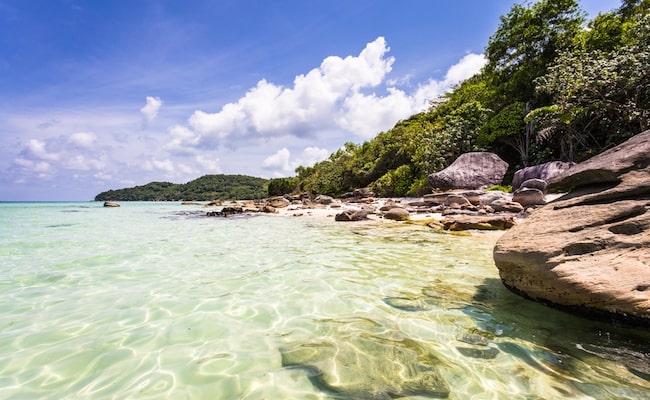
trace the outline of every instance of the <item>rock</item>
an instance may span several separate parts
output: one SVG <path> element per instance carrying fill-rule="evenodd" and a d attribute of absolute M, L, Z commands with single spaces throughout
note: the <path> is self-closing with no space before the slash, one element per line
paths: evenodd
<path fill-rule="evenodd" d="M 538 210 L 499 239 L 494 250 L 494 259 L 502 280 L 506 287 L 529 298 L 593 316 L 610 317 L 650 326 L 650 201 L 650 131 L 645 131 L 622 144 L 571 168 L 549 182 L 549 189 L 570 192 Z"/>
<path fill-rule="evenodd" d="M 474 216 L 466 215 L 458 215 L 460 216 L 447 217 L 442 220 L 444 230 L 454 231 L 475 230 L 500 230 L 509 229 L 515 225 L 514 218 L 513 216 L 498 215 L 486 216 L 482 216 L 478 215 Z"/>
<path fill-rule="evenodd" d="M 117 202 L 105 201 L 103 205 L 105 207 L 120 207 L 120 204 L 116 203 Z"/>
<path fill-rule="evenodd" d="M 444 205 L 449 207 L 458 206 L 458 207 L 469 206 L 471 203 L 464 196 L 457 194 L 449 194 L 445 200 Z"/>
<path fill-rule="evenodd" d="M 454 189 L 477 189 L 501 183 L 509 165 L 495 154 L 487 152 L 472 152 L 463 154 L 458 158 L 448 167 L 436 173 L 429 175 L 428 179 L 430 186 L 434 189 L 441 189 L 445 190 Z"/>
<path fill-rule="evenodd" d="M 366 198 L 375 197 L 375 193 L 369 189 L 367 188 L 358 188 L 360 189 L 355 189 L 353 192 L 353 197 L 358 198 Z"/>
<path fill-rule="evenodd" d="M 477 205 L 481 204 L 481 196 L 485 193 L 481 191 L 448 191 L 444 192 L 434 193 L 423 195 L 423 202 L 428 205 L 449 205 L 455 202 L 448 199 L 452 196 L 461 201 L 456 203 L 464 204 L 469 203 L 473 205 Z M 461 200 L 458 196 L 462 197 L 466 200 Z"/>
<path fill-rule="evenodd" d="M 437 369 L 440 362 L 432 353 L 431 349 L 412 339 L 404 338 L 397 340 L 377 337 L 369 334 L 352 336 L 337 340 L 327 340 L 293 344 L 280 349 L 283 366 L 304 370 L 312 382 L 327 393 L 334 393 L 336 398 L 353 399 L 382 400 L 414 396 L 430 398 L 447 398 L 450 393 L 449 388 Z"/>
<path fill-rule="evenodd" d="M 277 210 L 273 207 L 269 205 L 265 205 L 260 208 L 259 209 L 260 212 L 267 213 L 277 213 Z"/>
<path fill-rule="evenodd" d="M 221 211 L 213 211 L 207 212 L 206 216 L 215 217 L 228 217 L 234 215 L 243 214 L 244 212 L 243 208 L 238 206 L 234 206 L 232 207 L 223 207 Z"/>
<path fill-rule="evenodd" d="M 359 221 L 369 219 L 367 218 L 368 212 L 365 210 L 347 210 L 335 215 L 335 221 L 349 222 L 354 221 Z"/>
<path fill-rule="evenodd" d="M 504 198 L 505 199 L 498 199 L 493 201 L 488 205 L 496 212 L 505 212 L 518 213 L 524 210 L 524 208 L 521 204 L 516 202 L 510 201 Z"/>
<path fill-rule="evenodd" d="M 181 205 L 202 205 L 201 203 L 193 201 L 183 201 L 182 200 Z"/>
<path fill-rule="evenodd" d="M 384 213 L 383 217 L 386 219 L 400 221 L 405 221 L 410 219 L 410 214 L 406 209 L 399 207 L 393 207 L 388 211 Z"/>
<path fill-rule="evenodd" d="M 267 201 L 267 205 L 270 205 L 271 207 L 278 208 L 282 208 L 287 207 L 291 204 L 288 200 L 281 196 L 276 196 L 278 197 L 273 197 L 268 199 Z"/>
<path fill-rule="evenodd" d="M 204 208 L 205 207 L 222 206 L 223 205 L 223 201 L 218 199 L 216 200 L 214 200 L 206 204 L 205 204 Z"/>
<path fill-rule="evenodd" d="M 518 190 L 513 193 L 512 201 L 521 204 L 525 208 L 538 205 L 542 205 L 546 204 L 545 200 L 545 196 L 543 192 L 537 189 L 522 188 Z"/>
<path fill-rule="evenodd" d="M 546 193 L 547 183 L 545 180 L 539 179 L 528 179 L 522 183 L 519 189 L 535 189 L 539 190 L 544 193 Z"/>
<path fill-rule="evenodd" d="M 575 165 L 574 163 L 570 163 L 559 161 L 553 161 L 542 164 L 526 167 L 515 172 L 512 183 L 513 191 L 519 189 L 525 181 L 532 179 L 539 179 L 547 182 Z"/>
<path fill-rule="evenodd" d="M 314 200 L 314 202 L 320 204 L 327 205 L 331 204 L 334 200 L 333 197 L 325 195 L 318 195 Z"/>
<path fill-rule="evenodd" d="M 493 202 L 497 200 L 502 200 L 509 201 L 509 198 L 507 194 L 501 191 L 489 191 L 480 195 L 479 201 L 480 200 L 480 205 L 489 205 Z"/>

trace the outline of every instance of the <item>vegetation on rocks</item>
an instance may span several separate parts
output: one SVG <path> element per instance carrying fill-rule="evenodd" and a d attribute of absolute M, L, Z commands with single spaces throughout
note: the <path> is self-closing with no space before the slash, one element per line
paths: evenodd
<path fill-rule="evenodd" d="M 269 194 L 274 195 L 297 191 L 305 191 L 336 196 L 360 187 L 368 187 L 381 196 L 418 196 L 430 191 L 426 176 L 447 167 L 461 154 L 471 151 L 492 151 L 510 164 L 510 172 L 526 166 L 556 160 L 580 162 L 619 143 L 650 127 L 650 0 L 623 0 L 619 8 L 600 15 L 587 22 L 576 0 L 542 0 L 528 6 L 517 4 L 503 17 L 497 30 L 490 38 L 485 52 L 488 62 L 481 72 L 432 102 L 429 109 L 399 122 L 391 129 L 362 144 L 347 143 L 325 160 L 310 167 L 297 167 L 295 177 L 274 179 L 269 182 Z"/>

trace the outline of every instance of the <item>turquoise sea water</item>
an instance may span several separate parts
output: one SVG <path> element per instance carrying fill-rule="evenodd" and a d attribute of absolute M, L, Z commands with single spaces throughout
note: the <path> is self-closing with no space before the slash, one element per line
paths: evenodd
<path fill-rule="evenodd" d="M 325 223 L 297 217 L 206 218 L 202 208 L 171 203 L 123 203 L 121 208 L 107 208 L 91 203 L 0 203 L 0 399 L 107 399 L 379 399 L 402 398 L 497 399 L 650 399 L 650 334 L 646 331 L 586 320 L 521 299 L 502 287 L 490 255 L 498 233 L 476 233 L 469 237 L 438 234 L 425 227 L 400 224 Z"/>

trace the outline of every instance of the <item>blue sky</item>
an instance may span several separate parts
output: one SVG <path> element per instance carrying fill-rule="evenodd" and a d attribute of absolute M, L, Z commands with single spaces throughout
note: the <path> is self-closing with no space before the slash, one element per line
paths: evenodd
<path fill-rule="evenodd" d="M 346 142 L 360 143 L 393 126 L 398 121 L 426 108 L 428 102 L 479 70 L 484 63 L 483 52 L 489 37 L 515 2 L 503 0 L 410 1 L 365 0 L 301 1 L 289 0 L 154 1 L 0 0 L 0 200 L 91 200 L 99 192 L 157 181 L 186 182 L 208 173 L 244 174 L 268 178 L 293 175 L 297 165 L 310 165 L 327 157 Z M 619 7 L 619 0 L 581 0 L 581 6 L 590 16 Z"/>

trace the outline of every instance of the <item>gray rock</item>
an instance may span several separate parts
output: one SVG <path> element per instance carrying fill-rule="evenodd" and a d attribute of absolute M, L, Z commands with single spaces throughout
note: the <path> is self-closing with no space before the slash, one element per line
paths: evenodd
<path fill-rule="evenodd" d="M 387 219 L 399 221 L 403 221 L 411 219 L 410 218 L 410 214 L 406 209 L 399 207 L 393 207 L 382 216 L 386 219 Z"/>
<path fill-rule="evenodd" d="M 498 199 L 493 201 L 488 205 L 496 212 L 505 212 L 518 213 L 524 210 L 524 207 L 519 203 L 508 200 L 504 198 L 505 199 Z"/>
<path fill-rule="evenodd" d="M 521 204 L 525 208 L 533 206 L 542 205 L 546 204 L 545 200 L 545 196 L 543 192 L 537 189 L 522 188 L 518 190 L 513 193 L 512 201 Z"/>
<path fill-rule="evenodd" d="M 331 204 L 334 200 L 333 197 L 325 195 L 318 195 L 314 200 L 315 203 L 324 204 L 322 205 L 327 205 Z"/>
<path fill-rule="evenodd" d="M 546 193 L 547 183 L 545 180 L 539 179 L 528 179 L 521 184 L 520 189 L 535 189 L 539 190 L 544 193 Z"/>
<path fill-rule="evenodd" d="M 509 165 L 495 154 L 487 152 L 472 152 L 463 154 L 458 158 L 448 167 L 436 173 L 429 175 L 428 180 L 432 188 L 445 190 L 456 189 L 477 189 L 501 183 Z"/>
<path fill-rule="evenodd" d="M 515 172 L 512 183 L 513 191 L 519 189 L 525 181 L 532 179 L 539 179 L 547 182 L 575 165 L 574 163 L 570 163 L 559 161 L 553 161 L 547 163 L 526 167 Z"/>
<path fill-rule="evenodd" d="M 513 291 L 530 298 L 589 315 L 612 317 L 650 326 L 650 211 L 650 131 L 646 131 L 620 145 L 571 168 L 548 184 L 560 191 L 569 191 L 566 195 L 541 208 L 500 238 L 494 249 L 494 260 L 504 284 Z"/>
<path fill-rule="evenodd" d="M 335 215 L 335 221 L 348 222 L 359 221 L 368 219 L 368 212 L 365 210 L 347 210 Z"/>

